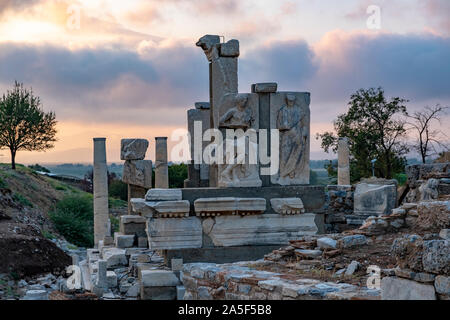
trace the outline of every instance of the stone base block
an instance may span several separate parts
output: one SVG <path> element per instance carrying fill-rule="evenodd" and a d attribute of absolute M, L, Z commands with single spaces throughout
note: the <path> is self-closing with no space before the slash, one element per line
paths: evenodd
<path fill-rule="evenodd" d="M 152 218 L 147 221 L 147 231 L 149 242 L 149 248 L 153 250 L 173 249 L 194 248 L 200 248 L 202 245 L 202 229 L 201 220 L 196 217 L 190 217 L 186 218 L 173 219 L 169 218 Z"/>
<path fill-rule="evenodd" d="M 422 284 L 414 281 L 392 277 L 384 277 L 381 282 L 381 296 L 382 300 L 436 300 L 435 289 L 433 285 Z"/>
<path fill-rule="evenodd" d="M 183 263 L 205 262 L 222 264 L 223 263 L 230 263 L 242 261 L 252 261 L 262 259 L 267 254 L 275 250 L 280 248 L 280 245 L 265 245 L 261 246 L 251 246 L 229 247 L 204 248 L 194 249 L 164 250 L 163 253 L 165 264 L 169 266 L 173 258 L 179 258 L 183 259 Z"/>
<path fill-rule="evenodd" d="M 266 214 L 255 216 L 240 217 L 238 216 L 222 216 L 203 220 L 202 224 L 204 236 L 210 239 L 213 246 L 222 247 L 257 245 L 288 244 L 289 240 L 295 240 L 305 235 L 310 235 L 317 234 L 318 230 L 315 219 L 317 215 L 310 213 L 292 216 L 287 216 L 276 214 Z"/>
<path fill-rule="evenodd" d="M 133 247 L 135 240 L 135 235 L 126 235 L 119 233 L 116 232 L 114 236 L 115 243 L 115 247 L 118 248 L 129 248 Z"/>
<path fill-rule="evenodd" d="M 177 291 L 176 287 L 141 287 L 141 300 L 176 300 L 177 296 Z"/>
<path fill-rule="evenodd" d="M 145 237 L 146 235 L 146 230 L 145 232 L 146 224 L 146 219 L 140 216 L 134 215 L 128 215 L 124 216 L 121 216 L 120 223 L 120 233 L 121 233 L 125 235 L 134 235 L 138 237 Z"/>

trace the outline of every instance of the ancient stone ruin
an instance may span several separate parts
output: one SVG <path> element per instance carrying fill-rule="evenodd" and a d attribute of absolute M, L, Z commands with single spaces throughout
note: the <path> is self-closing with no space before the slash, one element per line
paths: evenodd
<path fill-rule="evenodd" d="M 167 145 L 167 137 L 156 137 L 155 188 L 152 188 L 152 161 L 144 160 L 149 144 L 146 139 L 123 139 L 121 143 L 121 159 L 125 161 L 122 180 L 128 184 L 129 206 L 128 215 L 120 216 L 120 229 L 112 238 L 106 227 L 104 192 L 106 187 L 104 140 L 95 139 L 94 182 L 96 248 L 87 250 L 87 259 L 80 262 L 84 288 L 105 299 L 366 299 L 450 298 L 449 264 L 450 163 L 408 167 L 407 189 L 400 189 L 396 180 L 369 178 L 352 185 L 350 181 L 349 140 L 343 136 L 338 143 L 338 185 L 322 186 L 310 185 L 310 93 L 278 91 L 277 83 L 255 83 L 247 93 L 238 92 L 238 75 L 239 41 L 221 42 L 218 35 L 205 35 L 197 43 L 206 56 L 209 70 L 210 102 L 195 102 L 195 107 L 187 112 L 187 125 L 190 136 L 191 160 L 188 166 L 188 177 L 182 189 L 169 189 Z M 233 153 L 234 163 L 205 163 L 203 155 L 209 151 L 210 143 L 201 139 L 209 129 L 214 129 L 225 137 L 210 154 L 215 157 L 226 144 L 237 147 L 235 137 L 227 137 L 227 129 L 242 130 L 246 147 L 242 158 L 250 157 L 252 146 L 267 142 L 266 157 L 276 156 L 279 170 L 269 175 L 270 163 L 248 163 Z M 275 140 L 268 132 L 272 129 L 279 130 Z M 422 232 L 421 236 L 404 232 Z M 381 254 L 379 261 L 375 252 Z"/>

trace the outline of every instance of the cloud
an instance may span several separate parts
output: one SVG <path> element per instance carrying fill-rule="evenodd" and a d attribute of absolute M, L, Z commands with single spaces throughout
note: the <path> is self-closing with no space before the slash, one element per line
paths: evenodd
<path fill-rule="evenodd" d="M 208 68 L 202 53 L 197 47 L 188 48 L 178 45 L 166 47 L 154 47 L 140 54 L 131 51 L 106 49 L 93 49 L 71 50 L 52 46 L 22 45 L 11 43 L 1 43 L 0 48 L 0 63 L 4 66 L 0 70 L 0 79 L 1 89 L 5 90 L 11 87 L 15 79 L 24 83 L 26 87 L 32 86 L 36 93 L 42 97 L 45 105 L 56 111 L 58 118 L 101 122 L 152 123 L 180 124 L 185 122 L 184 110 L 179 113 L 177 118 L 173 113 L 177 110 L 183 110 L 208 96 Z"/>

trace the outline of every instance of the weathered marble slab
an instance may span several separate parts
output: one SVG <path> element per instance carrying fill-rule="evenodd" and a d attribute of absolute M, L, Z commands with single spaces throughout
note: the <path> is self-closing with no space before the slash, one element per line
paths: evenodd
<path fill-rule="evenodd" d="M 232 215 L 241 214 L 239 215 L 262 214 L 266 209 L 266 200 L 263 198 L 242 198 L 224 197 L 219 198 L 205 198 L 197 199 L 194 203 L 195 211 L 197 216 L 209 216 Z"/>
<path fill-rule="evenodd" d="M 222 216 L 206 219 L 202 222 L 204 235 L 209 237 L 214 245 L 221 247 L 240 246 L 255 245 L 288 244 L 289 240 L 295 240 L 305 235 L 312 235 L 317 233 L 318 229 L 315 222 L 315 214 L 308 213 L 301 215 L 289 216 L 274 214 L 266 214 L 246 217 L 232 216 Z"/>
<path fill-rule="evenodd" d="M 378 216 L 390 214 L 392 209 L 394 209 L 396 204 L 396 185 L 382 185 L 361 183 L 356 186 L 354 197 L 354 214 L 362 216 Z"/>
<path fill-rule="evenodd" d="M 122 181 L 127 184 L 133 185 L 148 189 L 152 187 L 152 160 L 126 160 L 123 167 Z"/>
<path fill-rule="evenodd" d="M 350 154 L 348 142 L 348 138 L 339 138 L 338 143 L 338 185 L 350 185 L 350 157 L 349 159 Z"/>
<path fill-rule="evenodd" d="M 153 250 L 160 250 L 192 248 L 202 248 L 202 227 L 200 218 L 194 217 L 189 217 L 187 218 L 174 219 L 162 218 L 152 218 L 147 221 L 147 233 L 149 241 L 149 248 Z"/>
<path fill-rule="evenodd" d="M 148 148 L 149 144 L 148 140 L 144 139 L 122 139 L 121 142 L 121 160 L 143 160 L 145 157 L 146 152 Z"/>
<path fill-rule="evenodd" d="M 132 202 L 134 212 L 135 212 L 143 217 L 150 218 L 178 218 L 185 217 L 189 216 L 190 206 L 190 202 L 187 200 L 165 201 L 141 201 L 144 200 L 133 199 L 133 204 Z"/>
<path fill-rule="evenodd" d="M 300 214 L 305 212 L 305 209 L 302 200 L 299 198 L 274 198 L 270 200 L 270 201 L 272 208 L 276 213 L 289 215 L 292 214 Z"/>
<path fill-rule="evenodd" d="M 275 93 L 277 90 L 278 84 L 276 83 L 257 83 L 252 85 L 252 92 L 257 93 Z"/>
<path fill-rule="evenodd" d="M 310 155 L 310 93 L 306 92 L 279 92 L 270 94 L 270 128 L 280 130 L 279 154 L 280 154 L 279 160 L 280 168 L 279 172 L 271 177 L 271 183 L 281 185 L 294 185 L 309 184 L 310 180 L 310 169 L 309 165 Z"/>
<path fill-rule="evenodd" d="M 146 195 L 146 201 L 171 201 L 182 200 L 182 193 L 181 189 L 159 189 L 155 188 L 149 190 Z"/>

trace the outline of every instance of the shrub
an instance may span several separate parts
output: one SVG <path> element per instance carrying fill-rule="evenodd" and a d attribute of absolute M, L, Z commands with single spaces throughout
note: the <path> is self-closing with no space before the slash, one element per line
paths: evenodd
<path fill-rule="evenodd" d="M 14 201 L 18 202 L 24 206 L 33 207 L 33 204 L 25 197 L 19 193 L 14 193 L 13 198 Z"/>
<path fill-rule="evenodd" d="M 58 202 L 55 209 L 49 214 L 50 218 L 58 232 L 66 238 L 70 242 L 79 246 L 86 247 L 93 247 L 94 243 L 93 226 L 93 206 L 92 197 L 88 195 L 68 195 Z"/>
<path fill-rule="evenodd" d="M 169 179 L 169 187 L 172 188 L 183 188 L 184 186 L 184 180 L 187 179 L 188 175 L 187 165 L 183 163 L 179 164 L 173 164 L 168 167 Z"/>
<path fill-rule="evenodd" d="M 3 188 L 7 188 L 7 184 L 0 176 L 0 189 Z"/>
<path fill-rule="evenodd" d="M 112 180 L 109 185 L 109 196 L 115 198 L 120 199 L 126 201 L 128 200 L 128 193 L 127 184 L 126 184 L 120 180 Z"/>
<path fill-rule="evenodd" d="M 29 165 L 28 168 L 33 169 L 31 170 L 43 172 L 50 173 L 50 170 L 38 164 L 34 164 L 36 165 Z"/>

